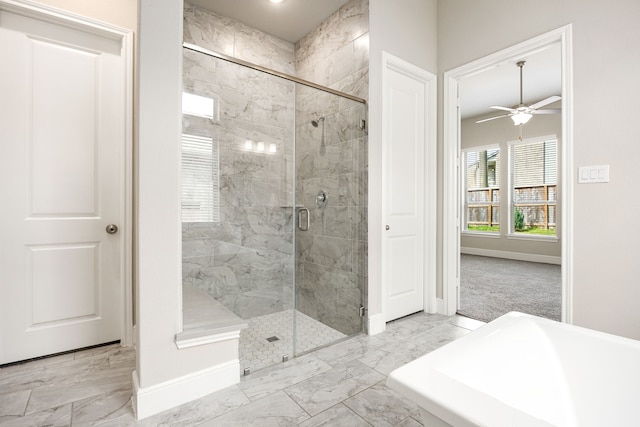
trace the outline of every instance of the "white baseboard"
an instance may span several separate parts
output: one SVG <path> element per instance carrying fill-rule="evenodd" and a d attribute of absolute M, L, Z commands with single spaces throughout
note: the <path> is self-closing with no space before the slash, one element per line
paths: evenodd
<path fill-rule="evenodd" d="M 463 254 L 475 255 L 482 256 L 516 260 L 561 265 L 561 257 L 544 255 L 504 251 L 476 248 L 462 247 L 460 251 Z"/>
<path fill-rule="evenodd" d="M 384 332 L 386 328 L 386 324 L 385 319 L 382 313 L 377 314 L 368 317 L 368 327 L 367 329 L 368 335 L 373 335 Z"/>
<path fill-rule="evenodd" d="M 137 371 L 133 371 L 133 390 L 132 403 L 136 419 L 140 420 L 177 406 L 202 397 L 240 382 L 240 366 L 239 359 L 235 360 L 221 364 L 178 378 L 145 388 L 139 386 Z"/>
<path fill-rule="evenodd" d="M 445 308 L 444 300 L 441 298 L 436 298 L 436 305 L 437 309 L 436 313 L 439 314 L 443 315 L 447 315 Z"/>

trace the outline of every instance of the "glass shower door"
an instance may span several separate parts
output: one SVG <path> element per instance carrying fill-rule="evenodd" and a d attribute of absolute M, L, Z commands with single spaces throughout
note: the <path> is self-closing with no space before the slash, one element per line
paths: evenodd
<path fill-rule="evenodd" d="M 239 353 L 241 370 L 254 371 L 278 363 L 293 355 L 294 264 L 293 203 L 293 150 L 295 107 L 295 84 L 287 80 L 202 53 L 184 49 L 184 92 L 186 97 L 195 97 L 196 105 L 206 106 L 207 113 L 201 114 L 187 110 L 183 116 L 182 196 L 183 222 L 183 287 L 212 298 L 248 323 L 249 327 L 241 332 Z"/>
<path fill-rule="evenodd" d="M 296 89 L 295 199 L 297 224 L 295 241 L 296 277 L 295 295 L 296 311 L 295 334 L 295 353 L 300 354 L 362 331 L 363 300 L 367 279 L 367 141 L 364 130 L 365 104 L 299 84 Z"/>
<path fill-rule="evenodd" d="M 365 107 L 363 103 L 295 82 L 287 78 L 201 52 L 184 49 L 184 103 L 182 147 L 183 289 L 216 302 L 246 321 L 249 327 L 241 332 L 239 354 L 241 369 L 247 373 L 287 360 L 292 357 L 362 331 L 363 298 L 367 281 L 367 141 L 364 129 Z"/>

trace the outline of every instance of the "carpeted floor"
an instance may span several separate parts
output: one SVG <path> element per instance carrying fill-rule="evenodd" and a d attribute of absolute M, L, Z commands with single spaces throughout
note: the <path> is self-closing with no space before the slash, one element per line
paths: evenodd
<path fill-rule="evenodd" d="M 457 313 L 479 320 L 489 322 L 510 311 L 518 311 L 560 321 L 561 315 L 561 266 L 555 265 L 461 254 L 460 307 Z"/>

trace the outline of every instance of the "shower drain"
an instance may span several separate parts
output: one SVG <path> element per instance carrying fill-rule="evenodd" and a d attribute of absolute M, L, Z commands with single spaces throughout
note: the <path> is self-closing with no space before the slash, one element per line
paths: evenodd
<path fill-rule="evenodd" d="M 269 337 L 265 339 L 269 342 L 274 342 L 279 340 L 280 339 L 276 336 L 271 336 L 273 337 Z"/>

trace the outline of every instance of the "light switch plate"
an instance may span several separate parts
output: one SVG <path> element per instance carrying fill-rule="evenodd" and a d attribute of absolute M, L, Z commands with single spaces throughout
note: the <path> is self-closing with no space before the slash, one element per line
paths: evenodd
<path fill-rule="evenodd" d="M 578 174 L 578 183 L 604 183 L 609 182 L 609 165 L 600 165 L 596 166 L 587 166 L 579 167 Z"/>

